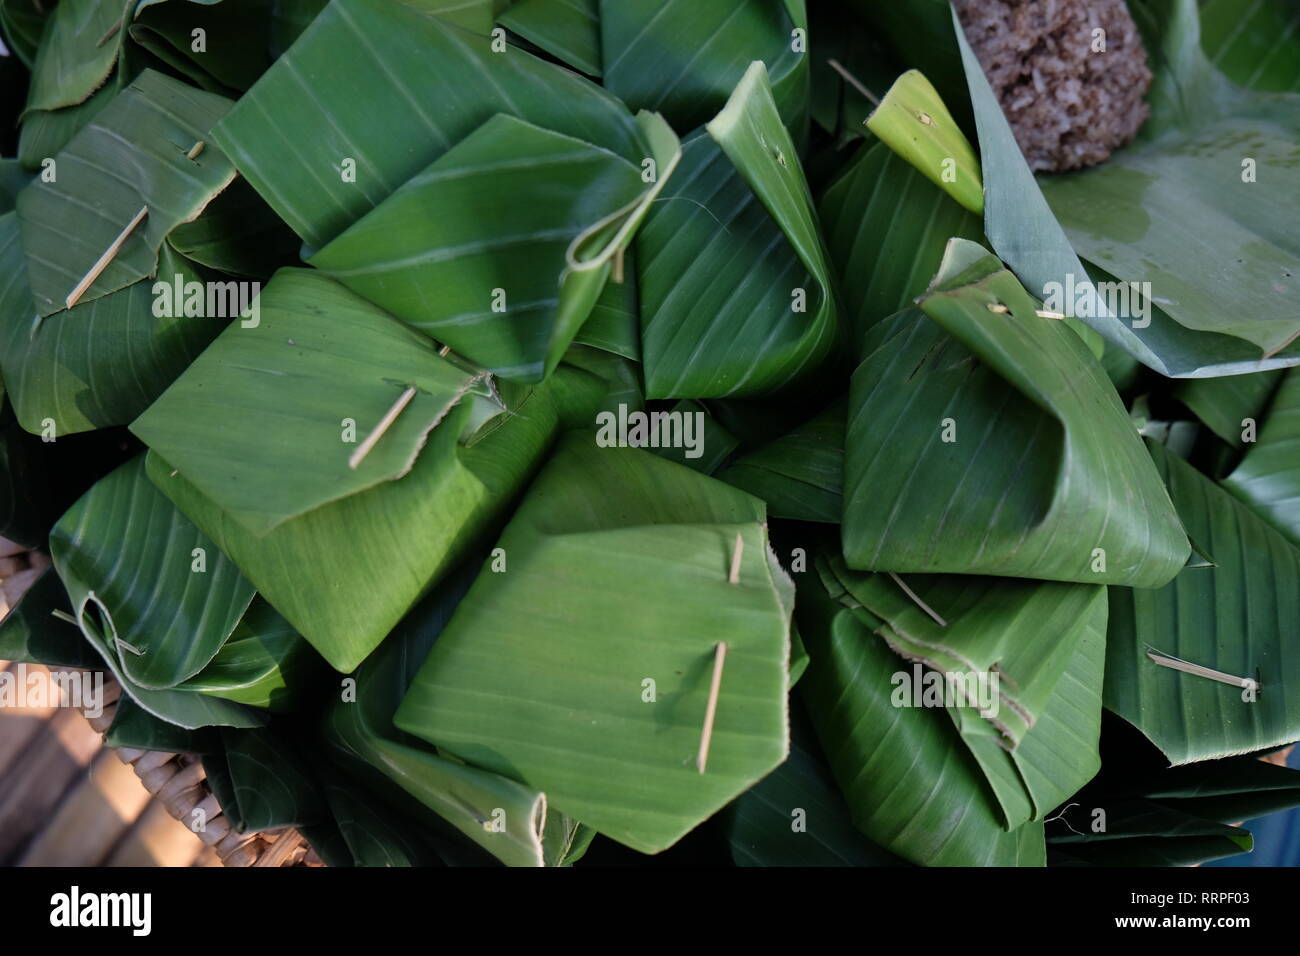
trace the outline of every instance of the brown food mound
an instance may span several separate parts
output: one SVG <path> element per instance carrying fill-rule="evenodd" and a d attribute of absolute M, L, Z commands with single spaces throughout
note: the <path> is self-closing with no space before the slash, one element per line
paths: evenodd
<path fill-rule="evenodd" d="M 1011 125 L 1022 152 L 1034 170 L 1062 171 L 1097 164 L 1133 138 L 1150 112 L 1143 99 L 1152 79 L 1139 32 L 1122 0 L 955 0 L 962 27 Z M 1105 52 L 1094 52 L 1094 29 L 1104 29 Z"/>

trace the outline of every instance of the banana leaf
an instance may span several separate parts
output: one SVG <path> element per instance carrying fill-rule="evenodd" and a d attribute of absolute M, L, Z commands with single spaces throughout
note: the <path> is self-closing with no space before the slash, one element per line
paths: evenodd
<path fill-rule="evenodd" d="M 135 0 L 61 0 L 50 16 L 35 59 L 25 112 L 60 109 L 82 103 L 107 80 L 117 61 L 124 37 L 123 22 Z"/>
<path fill-rule="evenodd" d="M 17 212 L 0 216 L 0 289 L 0 365 L 14 410 L 22 427 L 35 435 L 47 432 L 51 422 L 56 437 L 129 422 L 152 403 L 220 331 L 228 319 L 218 317 L 175 315 L 171 317 L 155 317 L 154 281 L 146 278 L 118 291 L 85 302 L 43 320 L 37 316 L 29 288 Z M 172 283 L 178 275 L 182 285 L 198 280 L 197 273 L 165 243 L 157 266 L 163 282 Z"/>
<path fill-rule="evenodd" d="M 1300 92 L 1300 9 L 1289 0 L 1262 0 L 1245 9 L 1235 0 L 1200 0 L 1199 9 L 1202 49 L 1212 65 L 1239 86 L 1260 90 Z"/>
<path fill-rule="evenodd" d="M 222 747 L 219 732 L 211 728 L 188 730 L 155 717 L 135 703 L 129 696 L 122 695 L 118 700 L 112 722 L 104 737 L 105 746 L 115 748 L 128 748 L 146 751 L 207 755 L 222 753 Z"/>
<path fill-rule="evenodd" d="M 763 500 L 772 517 L 837 524 L 841 519 L 846 401 L 839 400 L 793 431 L 735 460 L 718 475 L 720 479 Z"/>
<path fill-rule="evenodd" d="M 555 412 L 545 391 L 517 389 L 500 398 L 483 375 L 439 356 L 432 342 L 317 272 L 283 269 L 262 292 L 258 327 L 231 326 L 131 428 L 150 448 L 149 476 L 236 561 L 266 599 L 337 669 L 349 673 L 372 651 L 416 600 L 486 527 L 528 477 L 555 426 Z M 413 396 L 354 469 L 349 463 L 369 434 L 404 394 Z M 418 536 L 394 535 L 409 527 L 425 529 Z M 314 568 L 310 582 L 297 569 Z"/>
<path fill-rule="evenodd" d="M 1150 98 L 1153 112 L 1137 143 L 1116 153 L 1103 165 L 1071 175 L 1041 179 L 1044 193 L 1074 245 L 1085 257 L 1127 282 L 1149 282 L 1166 313 L 1185 329 L 1238 339 L 1260 359 L 1277 355 L 1289 366 L 1300 362 L 1300 308 L 1295 307 L 1295 290 L 1300 287 L 1300 251 L 1288 212 L 1275 196 L 1300 193 L 1300 147 L 1295 146 L 1300 124 L 1300 94 L 1248 92 L 1234 85 L 1213 67 L 1201 51 L 1196 0 L 1178 0 L 1161 19 L 1162 61 Z M 1258 182 L 1247 180 L 1242 170 L 1244 156 L 1258 163 Z"/>
<path fill-rule="evenodd" d="M 39 110 L 28 113 L 23 119 L 19 133 L 18 160 L 23 167 L 30 170 L 39 170 L 47 165 L 46 161 L 52 159 L 65 148 L 78 132 L 87 125 L 114 99 L 125 83 L 121 69 L 112 75 L 107 82 L 83 102 L 73 106 L 55 110 Z"/>
<path fill-rule="evenodd" d="M 25 170 L 16 159 L 2 159 L 0 163 L 0 214 L 10 212 L 14 207 L 17 195 L 31 180 L 32 174 Z"/>
<path fill-rule="evenodd" d="M 313 251 L 321 248 L 498 112 L 605 149 L 638 165 L 651 153 L 631 115 L 619 101 L 578 75 L 513 48 L 493 53 L 490 39 L 392 0 L 333 0 L 285 55 L 279 58 L 214 130 L 214 137 L 246 178 Z M 345 160 L 354 161 L 355 177 L 345 177 Z"/>
<path fill-rule="evenodd" d="M 483 570 L 418 672 L 394 719 L 397 726 L 456 756 L 545 792 L 548 806 L 579 819 L 604 835 L 646 854 L 663 851 L 781 762 L 787 753 L 787 698 L 791 586 L 768 549 L 761 502 L 722 483 L 635 448 L 598 448 L 584 433 L 566 435 L 498 541 L 508 563 L 504 574 Z M 697 766 L 718 644 L 727 645 L 704 773 Z"/>
<path fill-rule="evenodd" d="M 179 688 L 278 712 L 292 712 L 294 705 L 302 702 L 303 690 L 313 685 L 324 669 L 324 663 L 316 652 L 272 607 L 259 597 L 255 597 L 243 617 L 212 660 L 198 673 L 181 684 Z"/>
<path fill-rule="evenodd" d="M 1185 379 L 1178 382 L 1173 391 L 1174 396 L 1184 403 L 1213 433 L 1236 449 L 1243 448 L 1243 432 L 1248 418 L 1257 419 L 1257 425 L 1280 381 L 1286 373 L 1281 370 L 1209 379 Z"/>
<path fill-rule="evenodd" d="M 1196 549 L 1212 558 L 1213 567 L 1189 567 L 1159 590 L 1111 589 L 1104 700 L 1108 708 L 1138 728 L 1176 765 L 1251 752 L 1300 739 L 1300 700 L 1293 690 L 1300 685 L 1300 658 L 1289 652 L 1292 624 L 1300 613 L 1300 551 L 1246 506 L 1158 444 L 1147 444 Z M 1251 689 L 1158 665 L 1149 654 L 1173 658 L 1258 684 Z"/>
<path fill-rule="evenodd" d="M 50 554 L 73 602 L 74 616 L 82 628 L 98 627 L 131 685 L 152 689 L 173 688 L 205 668 L 235 628 L 253 598 L 253 588 L 234 565 L 149 482 L 144 471 L 144 455 L 140 455 L 99 481 L 63 516 L 50 534 Z"/>
<path fill-rule="evenodd" d="M 920 305 L 872 332 L 877 347 L 855 372 L 850 395 L 845 458 L 844 555 L 850 567 L 865 570 L 996 575 L 1149 587 L 1165 585 L 1185 564 L 1190 550 L 1170 501 L 1103 369 L 1077 336 L 1058 322 L 1035 315 L 1036 304 L 1008 271 L 976 244 L 958 238 L 950 243 L 943 267 Z M 1010 309 L 1005 316 L 989 310 L 989 305 Z"/>
<path fill-rule="evenodd" d="M 674 168 L 680 148 L 672 131 L 659 118 L 645 114 L 638 118 L 660 172 L 657 182 L 647 187 L 637 165 L 598 146 L 538 127 L 507 114 L 497 114 L 454 146 L 308 260 L 350 288 L 503 378 L 534 382 L 548 375 L 589 315 L 617 256 Z M 503 170 L 509 170 L 510 189 L 501 189 Z"/>
<path fill-rule="evenodd" d="M 130 84 L 55 158 L 62 172 L 50 183 L 38 177 L 19 195 L 17 205 L 31 290 L 41 317 L 64 310 L 75 289 L 143 207 L 149 212 L 81 297 L 82 303 L 119 290 L 157 272 L 162 241 L 175 226 L 193 219 L 234 178 L 235 170 L 217 148 L 206 148 L 192 158 L 188 154 L 196 143 L 209 140 L 209 128 L 231 106 L 226 98 L 199 91 L 149 69 Z M 120 169 L 133 171 L 125 182 Z"/>
<path fill-rule="evenodd" d="M 726 811 L 728 838 L 734 863 L 739 866 L 900 866 L 904 861 L 868 841 L 852 824 L 848 808 L 821 756 L 810 724 L 798 709 L 792 707 L 790 756 L 783 764 L 736 800 Z"/>
<path fill-rule="evenodd" d="M 515 0 L 498 20 L 500 24 L 575 69 L 591 77 L 600 77 L 602 72 L 601 34 L 599 0 Z"/>
<path fill-rule="evenodd" d="M 70 616 L 71 608 L 67 593 L 55 569 L 50 565 L 37 579 L 18 601 L 0 620 L 0 660 L 36 663 L 54 667 L 72 667 L 95 668 L 100 664 L 99 656 L 83 638 L 75 625 L 55 616 L 55 612 Z"/>
<path fill-rule="evenodd" d="M 224 727 L 221 732 L 225 762 L 229 778 L 229 793 L 234 796 L 238 832 L 253 833 L 318 823 L 326 813 L 324 801 L 308 765 L 290 742 L 265 729 L 234 730 Z"/>
<path fill-rule="evenodd" d="M 1248 505 L 1295 545 L 1300 546 L 1300 374 L 1293 370 L 1286 373 L 1273 398 L 1255 444 L 1246 447 L 1246 453 L 1234 471 L 1224 479 L 1223 486 Z"/>
<path fill-rule="evenodd" d="M 1229 823 L 1284 810 L 1300 805 L 1300 770 L 1268 763 L 1254 756 L 1245 756 L 1172 767 L 1133 782 L 1135 792 L 1181 811 L 1223 823 Z"/>
<path fill-rule="evenodd" d="M 153 2 L 147 1 L 136 5 L 129 27 L 130 38 L 202 89 L 225 94 L 247 90 L 270 64 L 270 13 L 274 0 L 239 0 L 235 2 L 204 3 L 200 0 Z M 194 50 L 194 30 L 202 30 L 204 50 Z"/>
<path fill-rule="evenodd" d="M 563 852 L 548 844 L 545 824 L 554 814 L 548 810 L 546 795 L 505 777 L 437 754 L 421 741 L 395 728 L 392 718 L 418 669 L 474 577 L 472 563 L 439 586 L 407 615 L 380 649 L 357 670 L 355 696 L 342 697 L 331 706 L 325 725 L 326 740 L 343 755 L 373 768 L 372 773 L 379 772 L 506 865 L 541 866 Z"/>
<path fill-rule="evenodd" d="M 1106 828 L 1103 832 L 1081 831 L 1070 828 L 1050 838 L 1052 850 L 1063 850 L 1067 860 L 1075 865 L 1120 866 L 1188 866 L 1252 850 L 1253 840 L 1249 831 L 1180 812 L 1151 801 L 1114 802 L 1102 808 L 1106 813 Z"/>
<path fill-rule="evenodd" d="M 770 394 L 815 371 L 836 347 L 838 332 L 833 285 L 810 194 L 793 143 L 779 117 L 763 63 L 755 62 L 746 72 L 725 107 L 707 126 L 708 137 L 698 134 L 683 144 L 681 164 L 637 238 L 643 357 L 647 398 L 693 398 Z"/>
<path fill-rule="evenodd" d="M 51 10 L 38 0 L 0 0 L 0 24 L 6 44 L 21 61 L 30 69 L 34 64 L 44 27 Z"/>
<path fill-rule="evenodd" d="M 636 280 L 634 245 L 624 253 L 625 271 L 620 281 L 612 277 L 605 284 L 588 318 L 574 337 L 573 344 L 600 349 L 639 363 L 641 357 L 639 307 L 639 298 Z"/>
<path fill-rule="evenodd" d="M 888 147 L 925 175 L 930 181 L 969 212 L 979 215 L 984 211 L 982 176 L 978 158 L 938 93 L 926 77 L 919 70 L 909 70 L 898 78 L 866 121 L 867 127 Z"/>
<path fill-rule="evenodd" d="M 207 206 L 197 219 L 177 226 L 168 237 L 168 246 L 194 263 L 229 274 L 267 279 L 281 266 L 298 265 L 299 240 L 243 178 L 237 178 Z"/>
<path fill-rule="evenodd" d="M 876 844 L 916 864 L 933 866 L 1012 865 L 1042 866 L 1045 858 L 1042 823 L 1030 823 L 1009 831 L 1003 825 L 1002 810 L 982 771 L 946 713 L 915 707 L 895 707 L 891 702 L 894 675 L 908 665 L 873 634 L 866 623 L 828 594 L 817 575 L 800 576 L 800 631 L 809 648 L 810 663 L 799 690 L 812 716 L 818 737 L 856 826 Z"/>
<path fill-rule="evenodd" d="M 882 142 L 863 147 L 821 199 L 819 209 L 827 241 L 839 281 L 851 346 L 859 351 L 869 328 L 911 304 L 923 293 L 941 265 L 943 254 L 950 237 L 982 240 L 981 219 L 962 208 L 916 168 Z"/>
<path fill-rule="evenodd" d="M 717 114 L 753 61 L 764 61 L 771 78 L 772 92 L 782 118 L 798 138 L 805 121 L 808 86 L 808 26 L 805 0 L 715 0 L 706 4 L 688 0 L 600 0 L 600 23 L 604 86 L 632 108 L 662 112 L 677 130 L 693 130 Z M 794 30 L 804 33 L 802 46 L 796 44 Z"/>

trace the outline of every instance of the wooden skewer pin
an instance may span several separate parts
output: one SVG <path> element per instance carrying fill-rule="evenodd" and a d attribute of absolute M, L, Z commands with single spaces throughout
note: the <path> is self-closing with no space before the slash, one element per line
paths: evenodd
<path fill-rule="evenodd" d="M 417 391 L 416 386 L 410 386 L 402 394 L 349 458 L 348 465 L 354 471 L 379 440 L 414 397 Z"/>
<path fill-rule="evenodd" d="M 701 775 L 705 772 L 720 689 L 723 668 L 728 645 L 724 642 L 719 642 L 716 646 L 711 685 L 697 759 L 697 770 Z"/>
<path fill-rule="evenodd" d="M 898 575 L 893 572 L 888 572 L 890 576 L 899 587 L 907 594 L 910 599 L 938 624 L 942 627 L 948 627 L 947 622 L 936 612 L 925 603 Z"/>
<path fill-rule="evenodd" d="M 738 584 L 744 544 L 741 534 L 737 533 L 733 550 L 728 580 L 732 584 Z"/>
<path fill-rule="evenodd" d="M 847 82 L 851 85 L 861 94 L 865 97 L 877 108 L 880 104 L 880 100 L 863 84 L 836 60 L 832 58 L 827 63 Z"/>
<path fill-rule="evenodd" d="M 1066 314 L 1044 310 L 1035 310 L 1035 315 L 1041 318 L 1046 318 L 1060 320 L 1067 318 Z M 990 312 L 1001 314 L 1009 314 L 1010 310 L 1006 305 L 999 303 L 990 303 L 986 306 Z"/>
<path fill-rule="evenodd" d="M 1239 677 L 1176 658 L 1154 652 L 1148 651 L 1147 656 L 1157 665 L 1245 689 L 1258 689 L 1258 683 L 1255 679 Z"/>
<path fill-rule="evenodd" d="M 66 298 L 65 307 L 71 310 L 117 254 L 127 239 L 146 217 L 148 213 L 148 207 L 144 206 L 132 219 Z"/>

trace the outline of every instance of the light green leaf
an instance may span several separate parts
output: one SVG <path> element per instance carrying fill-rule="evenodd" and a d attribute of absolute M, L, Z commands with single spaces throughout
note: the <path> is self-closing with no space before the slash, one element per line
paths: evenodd
<path fill-rule="evenodd" d="M 1300 684 L 1300 658 L 1290 651 L 1294 621 L 1300 617 L 1300 551 L 1241 502 L 1155 443 L 1148 446 L 1190 537 L 1201 552 L 1212 556 L 1216 566 L 1187 568 L 1168 585 L 1155 591 L 1111 589 L 1105 694 L 1105 705 L 1141 730 L 1175 765 L 1260 750 L 1300 739 L 1300 701 L 1292 690 Z M 1236 678 L 1260 682 L 1256 691 L 1161 665 L 1148 655 L 1155 653 L 1162 658 L 1174 658 Z"/>
<path fill-rule="evenodd" d="M 190 523 L 145 477 L 143 456 L 138 456 L 96 483 L 60 520 L 50 534 L 50 554 L 72 600 L 73 614 L 84 631 L 97 627 L 119 666 L 133 685 L 154 690 L 173 687 L 204 669 L 234 629 L 253 597 L 253 587 L 205 535 Z"/>
<path fill-rule="evenodd" d="M 507 113 L 531 124 L 599 146 L 639 165 L 648 150 L 632 117 L 618 100 L 574 73 L 510 47 L 503 54 L 490 51 L 491 40 L 392 0 L 333 0 L 287 54 L 279 58 L 214 131 L 214 137 L 253 186 L 314 251 L 322 247 L 496 113 Z M 355 162 L 353 182 L 345 179 L 345 159 Z"/>
<path fill-rule="evenodd" d="M 665 849 L 783 760 L 787 749 L 788 580 L 769 554 L 761 503 L 737 490 L 636 448 L 597 448 L 587 435 L 568 435 L 527 495 L 499 542 L 509 562 L 505 573 L 482 572 L 417 675 L 395 718 L 397 726 L 485 769 L 494 770 L 547 793 L 548 805 L 631 847 L 650 854 Z M 705 773 L 696 768 L 718 643 L 728 645 Z M 738 535 L 742 539 L 737 584 L 728 582 Z"/>
<path fill-rule="evenodd" d="M 1103 369 L 1075 335 L 1057 321 L 1036 316 L 1036 304 L 998 261 L 973 243 L 953 239 L 943 268 L 917 310 L 904 312 L 872 333 L 877 346 L 854 374 L 848 414 L 845 469 L 844 556 L 851 568 L 905 572 L 980 574 L 1152 587 L 1166 584 L 1184 565 L 1190 551 L 1175 513 L 1136 432 Z"/>
<path fill-rule="evenodd" d="M 1300 374 L 1293 370 L 1286 373 L 1269 406 L 1267 416 L 1254 444 L 1246 446 L 1246 454 L 1233 472 L 1224 479 L 1223 485 L 1253 509 L 1294 544 L 1300 547 Z"/>
<path fill-rule="evenodd" d="M 55 159 L 62 173 L 49 183 L 38 177 L 19 195 L 17 204 L 28 268 L 28 279 L 40 316 L 65 310 L 74 291 L 142 209 L 148 213 L 79 300 L 86 303 L 156 273 L 162 241 L 175 226 L 193 219 L 234 178 L 235 170 L 217 148 L 208 148 L 191 159 L 187 154 L 197 142 L 209 140 L 208 128 L 231 106 L 225 98 L 202 92 L 148 69 L 127 87 L 84 128 Z"/>

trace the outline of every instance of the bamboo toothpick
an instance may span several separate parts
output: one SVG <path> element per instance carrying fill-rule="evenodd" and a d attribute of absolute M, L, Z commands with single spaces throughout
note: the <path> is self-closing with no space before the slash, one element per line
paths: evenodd
<path fill-rule="evenodd" d="M 697 769 L 700 774 L 705 772 L 719 693 L 723 667 L 728 645 L 724 642 L 719 642 L 716 646 L 711 685 L 697 759 Z"/>
<path fill-rule="evenodd" d="M 611 277 L 613 282 L 621 285 L 624 281 L 624 248 L 620 246 L 615 252 L 613 258 L 612 273 Z"/>
<path fill-rule="evenodd" d="M 193 160 L 202 152 L 205 147 L 205 142 L 201 140 L 195 143 L 186 154 L 187 158 Z"/>
<path fill-rule="evenodd" d="M 744 544 L 741 534 L 737 533 L 733 551 L 728 580 L 730 584 L 735 584 L 739 583 L 739 575 Z"/>
<path fill-rule="evenodd" d="M 1039 317 L 1060 320 L 1067 318 L 1066 314 L 1045 310 L 1035 310 L 1035 315 Z M 991 312 L 999 314 L 1009 314 L 1011 310 L 1006 305 L 999 303 L 989 303 L 986 308 Z"/>
<path fill-rule="evenodd" d="M 898 575 L 893 572 L 887 572 L 894 581 L 909 597 L 913 602 L 942 627 L 948 627 L 947 622 L 936 612 L 925 603 Z"/>
<path fill-rule="evenodd" d="M 148 213 L 148 207 L 144 206 L 137 213 L 66 298 L 65 307 L 71 309 L 96 280 L 117 254 L 126 240 L 145 218 Z"/>
<path fill-rule="evenodd" d="M 1166 655 L 1148 651 L 1147 656 L 1158 665 L 1186 673 L 1242 688 L 1258 688 L 1258 683 L 1255 679 L 1239 677 Z"/>
<path fill-rule="evenodd" d="M 355 470 L 416 394 L 417 390 L 414 386 L 410 386 L 402 394 L 349 458 L 348 464 L 351 469 Z"/>
<path fill-rule="evenodd" d="M 115 642 L 118 647 L 126 650 L 136 656 L 143 656 L 144 651 L 132 645 L 120 638 L 115 638 Z"/>
<path fill-rule="evenodd" d="M 871 91 L 846 69 L 835 59 L 829 59 L 828 64 L 846 81 L 871 102 L 876 107 L 880 106 L 880 101 Z"/>

